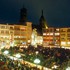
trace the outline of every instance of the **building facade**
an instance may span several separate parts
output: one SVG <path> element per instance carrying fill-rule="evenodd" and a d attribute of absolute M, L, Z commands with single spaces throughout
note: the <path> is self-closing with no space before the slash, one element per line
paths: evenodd
<path fill-rule="evenodd" d="M 51 47 L 55 46 L 53 47 L 60 46 L 60 32 L 59 28 L 55 28 L 51 27 L 46 29 L 44 27 L 43 32 L 43 46 L 47 47 L 45 46 L 50 47 Z"/>
<path fill-rule="evenodd" d="M 60 44 L 63 48 L 68 47 L 66 48 L 70 48 L 70 27 L 66 28 L 60 28 Z"/>
<path fill-rule="evenodd" d="M 59 47 L 60 48 L 61 47 L 66 48 L 70 48 L 70 27 L 59 28 L 51 27 L 47 26 L 48 23 L 46 21 L 43 14 L 43 10 L 42 9 L 42 14 L 40 18 L 39 24 L 40 30 L 39 30 L 41 34 L 40 34 L 43 38 L 43 43 L 42 43 L 44 47 Z M 37 27 L 37 29 L 38 29 L 38 28 Z"/>
<path fill-rule="evenodd" d="M 0 46 L 3 46 L 1 47 L 6 46 L 12 46 L 25 45 L 23 44 L 27 45 L 31 38 L 32 30 L 32 23 L 30 22 L 26 22 L 26 25 L 15 25 L 17 24 L 13 25 L 5 24 L 0 24 Z"/>
<path fill-rule="evenodd" d="M 66 28 L 56 28 L 50 27 L 46 29 L 45 27 L 43 30 L 43 46 L 46 47 L 59 47 L 66 48 L 70 48 L 70 27 Z"/>

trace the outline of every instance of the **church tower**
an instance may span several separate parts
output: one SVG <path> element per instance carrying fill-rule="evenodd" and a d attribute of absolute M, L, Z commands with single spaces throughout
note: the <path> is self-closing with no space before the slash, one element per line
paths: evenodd
<path fill-rule="evenodd" d="M 20 11 L 20 22 L 22 23 L 27 21 L 27 9 L 23 7 Z"/>
<path fill-rule="evenodd" d="M 39 23 L 41 34 L 43 34 L 42 30 L 43 32 L 43 28 L 44 29 L 48 28 L 46 23 L 46 19 L 45 19 L 43 14 L 43 10 L 42 9 L 42 14 L 40 18 Z"/>
<path fill-rule="evenodd" d="M 42 14 L 40 18 L 39 23 L 41 28 L 46 28 L 46 21 L 43 15 L 43 11 L 42 9 Z"/>

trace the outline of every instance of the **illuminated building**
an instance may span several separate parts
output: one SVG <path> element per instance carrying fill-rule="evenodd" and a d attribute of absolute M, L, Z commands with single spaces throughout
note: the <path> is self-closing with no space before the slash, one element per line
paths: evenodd
<path fill-rule="evenodd" d="M 27 45 L 29 40 L 31 40 L 32 28 L 32 23 L 30 22 L 26 22 L 26 25 L 19 25 L 15 24 L 17 25 L 4 24 L 0 24 L 0 46 L 3 46 L 1 47 L 6 46 L 4 47 L 9 46 L 22 45 Z"/>
<path fill-rule="evenodd" d="M 55 28 L 49 27 L 51 28 L 43 29 L 43 46 L 47 47 L 45 46 L 50 47 L 52 47 L 55 46 L 53 47 L 58 46 L 56 47 L 60 46 L 60 33 L 59 28 Z"/>
<path fill-rule="evenodd" d="M 66 28 L 59 28 L 49 27 L 46 29 L 47 28 L 43 29 L 43 46 L 48 47 L 57 47 L 70 48 L 70 27 Z"/>
<path fill-rule="evenodd" d="M 47 23 L 43 15 L 43 11 L 42 10 L 42 14 L 40 18 L 39 25 L 37 28 L 38 32 L 39 35 L 37 36 L 41 36 L 43 39 L 43 43 L 42 43 L 44 47 L 59 47 L 70 48 L 70 27 L 66 28 L 59 28 L 49 27 L 48 28 Z"/>
<path fill-rule="evenodd" d="M 60 45 L 64 48 L 70 48 L 70 27 L 66 28 L 60 28 Z"/>
<path fill-rule="evenodd" d="M 42 45 L 43 41 L 43 40 L 42 36 L 38 36 L 37 33 L 36 29 L 33 29 L 31 37 L 31 45 L 34 45 L 32 46 L 37 47 L 37 45 Z"/>
<path fill-rule="evenodd" d="M 43 46 L 46 47 L 59 47 L 66 48 L 70 48 L 70 27 L 66 28 L 59 28 L 49 27 L 46 29 L 45 27 L 43 30 Z"/>
<path fill-rule="evenodd" d="M 27 22 L 27 9 L 26 8 L 22 8 L 20 12 L 20 18 L 19 22 L 20 20 L 19 24 L 14 24 L 14 22 L 12 26 L 12 24 L 0 24 L 0 47 L 3 48 L 7 46 L 18 46 L 21 45 L 21 46 L 25 45 L 23 46 L 31 44 L 33 45 L 34 44 L 39 45 L 43 45 L 45 47 L 64 47 L 65 49 L 65 47 L 69 48 L 70 46 L 70 27 L 66 28 L 56 28 L 47 26 L 47 23 L 45 19 L 43 14 L 43 10 L 42 9 L 42 14 L 39 21 L 39 25 L 37 26 L 38 25 L 33 25 L 32 27 L 32 22 Z M 36 28 L 37 34 L 34 35 L 33 31 L 35 30 L 32 31 L 32 29 L 33 29 Z M 31 37 L 32 37 L 35 36 L 35 38 L 31 39 Z"/>

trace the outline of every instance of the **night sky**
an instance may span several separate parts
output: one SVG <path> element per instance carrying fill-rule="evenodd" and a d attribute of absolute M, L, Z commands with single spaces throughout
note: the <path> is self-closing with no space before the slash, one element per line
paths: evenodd
<path fill-rule="evenodd" d="M 34 24 L 38 24 L 39 22 L 39 21 L 41 14 L 42 8 L 44 12 L 44 16 L 48 24 L 48 26 L 59 27 L 69 27 L 70 25 L 70 0 L 0 0 L 0 23 L 15 23 L 19 22 L 20 14 L 20 9 L 23 8 L 23 5 L 26 9 L 27 7 L 28 17 L 28 21 L 30 21 Z"/>

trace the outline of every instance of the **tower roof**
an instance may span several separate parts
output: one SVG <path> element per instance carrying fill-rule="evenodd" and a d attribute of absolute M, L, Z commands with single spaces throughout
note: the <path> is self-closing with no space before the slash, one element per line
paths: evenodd
<path fill-rule="evenodd" d="M 42 12 L 40 19 L 40 24 L 42 28 L 46 28 L 47 27 L 46 20 L 44 17 L 43 13 L 43 9 Z"/>

